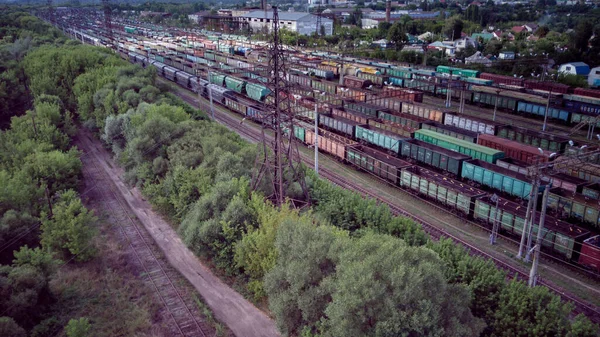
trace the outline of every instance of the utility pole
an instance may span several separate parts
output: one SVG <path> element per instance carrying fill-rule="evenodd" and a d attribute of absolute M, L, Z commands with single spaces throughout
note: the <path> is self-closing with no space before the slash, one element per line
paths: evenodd
<path fill-rule="evenodd" d="M 533 209 L 533 198 L 537 198 L 537 177 L 534 178 L 529 196 L 529 200 L 525 220 L 523 224 L 522 233 L 520 241 L 519 250 L 517 256 L 518 260 L 519 259 L 523 258 L 523 252 L 526 242 L 526 236 L 528 231 L 528 227 L 529 221 L 531 217 L 531 213 L 535 212 L 535 209 Z"/>
<path fill-rule="evenodd" d="M 495 202 L 495 213 L 494 222 L 491 234 L 490 235 L 490 244 L 494 245 L 496 242 L 498 232 L 499 228 L 499 213 L 500 213 L 498 208 L 499 204 L 499 197 L 495 194 L 493 194 L 490 201 Z"/>
<path fill-rule="evenodd" d="M 215 120 L 214 107 L 213 101 L 212 88 L 211 83 L 212 85 L 211 78 L 211 74 L 210 70 L 208 71 L 207 72 L 207 79 L 209 83 L 209 85 L 207 85 L 207 88 L 209 96 L 210 107 L 212 119 Z M 200 91 L 199 94 L 200 96 Z"/>
<path fill-rule="evenodd" d="M 450 70 L 450 78 L 448 84 L 446 98 L 446 108 L 452 107 L 451 106 L 451 93 L 452 75 L 452 70 Z"/>
<path fill-rule="evenodd" d="M 315 100 L 315 104 L 314 123 L 315 143 L 314 144 L 315 149 L 314 154 L 314 169 L 316 174 L 318 175 L 318 163 L 319 143 L 318 136 L 319 138 L 318 131 L 318 104 L 317 100 Z"/>
<path fill-rule="evenodd" d="M 538 175 L 535 197 L 533 200 L 532 209 L 531 216 L 530 214 L 531 219 L 529 225 L 527 235 L 527 243 L 525 253 L 525 257 L 524 262 L 530 262 L 530 256 L 532 244 L 533 229 L 535 225 L 537 212 L 537 206 L 538 202 L 537 201 L 539 193 L 539 189 L 541 184 L 539 175 Z"/>
<path fill-rule="evenodd" d="M 493 116 L 493 121 L 496 121 L 496 116 L 498 103 L 500 90 L 496 90 L 496 94 L 497 93 L 495 98 L 495 102 Z"/>
<path fill-rule="evenodd" d="M 546 186 L 544 190 L 542 201 L 542 207 L 535 246 L 534 247 L 534 254 L 532 266 L 529 277 L 528 284 L 530 288 L 536 286 L 538 275 L 538 268 L 540 256 L 540 251 L 542 244 L 543 236 L 543 229 L 545 222 L 545 218 L 548 198 L 550 186 Z"/>
<path fill-rule="evenodd" d="M 548 112 L 550 107 L 550 103 L 552 92 L 552 90 L 550 90 L 549 93 L 548 98 L 544 115 L 544 120 L 543 124 L 542 131 L 546 131 L 547 124 L 547 120 Z"/>

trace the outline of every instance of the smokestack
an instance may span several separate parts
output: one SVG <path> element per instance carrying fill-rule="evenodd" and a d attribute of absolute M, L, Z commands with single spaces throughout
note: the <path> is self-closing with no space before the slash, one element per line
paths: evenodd
<path fill-rule="evenodd" d="M 388 24 L 390 22 L 391 14 L 391 0 L 387 0 L 386 3 L 386 13 L 385 20 Z"/>

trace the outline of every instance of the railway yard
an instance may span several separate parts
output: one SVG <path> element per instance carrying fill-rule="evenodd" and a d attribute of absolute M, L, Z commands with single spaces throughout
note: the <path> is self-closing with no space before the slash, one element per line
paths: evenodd
<path fill-rule="evenodd" d="M 432 69 L 366 61 L 327 53 L 289 50 L 286 99 L 290 101 L 295 120 L 290 138 L 306 146 L 299 151 L 306 165 L 314 165 L 312 154 L 316 141 L 315 118 L 318 125 L 319 174 L 333 183 L 389 205 L 393 212 L 417 220 L 433 238 L 449 237 L 469 248 L 471 253 L 492 259 L 499 267 L 524 280 L 529 279 L 529 263 L 514 258 L 523 237 L 527 252 L 534 251 L 536 235 L 541 238 L 542 258 L 538 281 L 569 301 L 596 323 L 600 322 L 600 152 L 595 128 L 600 125 L 600 92 L 443 66 Z M 92 12 L 84 20 L 81 12 L 72 12 L 60 28 L 73 38 L 92 45 L 113 47 L 124 59 L 144 67 L 154 67 L 161 80 L 186 102 L 203 110 L 250 142 L 261 142 L 261 128 L 274 125 L 264 107 L 273 101 L 269 78 L 267 45 L 238 36 L 208 32 L 165 29 L 118 21 L 113 22 L 112 42 Z M 497 234 L 500 240 L 494 246 L 487 243 Z M 548 205 L 542 205 L 544 191 Z M 196 330 L 203 327 L 194 321 Z"/>

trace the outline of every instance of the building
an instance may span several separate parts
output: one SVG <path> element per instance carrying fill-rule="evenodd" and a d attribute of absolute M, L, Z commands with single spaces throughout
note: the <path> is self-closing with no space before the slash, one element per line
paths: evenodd
<path fill-rule="evenodd" d="M 453 42 L 445 42 L 437 41 L 428 45 L 427 48 L 437 50 L 444 51 L 444 53 L 448 56 L 452 57 L 455 55 L 456 47 L 455 48 Z"/>
<path fill-rule="evenodd" d="M 558 72 L 564 74 L 568 74 L 586 76 L 590 73 L 590 67 L 586 64 L 582 62 L 571 62 L 573 63 L 568 63 L 560 65 L 558 69 Z"/>
<path fill-rule="evenodd" d="M 504 52 L 500 52 L 498 58 L 502 60 L 514 60 L 515 58 L 515 53 L 511 51 L 502 51 Z"/>
<path fill-rule="evenodd" d="M 600 67 L 595 67 L 590 70 L 588 77 L 588 85 L 591 87 L 596 88 L 600 87 Z"/>
<path fill-rule="evenodd" d="M 304 12 L 280 12 L 279 15 L 280 27 L 284 28 L 290 31 L 296 32 L 302 35 L 310 35 L 317 32 L 317 16 Z M 273 11 L 256 10 L 240 16 L 241 20 L 248 23 L 251 30 L 255 32 L 266 30 L 270 31 L 272 28 Z M 333 35 L 333 20 L 321 16 L 321 26 L 323 27 L 325 35 Z"/>
<path fill-rule="evenodd" d="M 470 64 L 481 64 L 487 67 L 491 66 L 493 62 L 479 51 L 476 52 L 476 53 L 469 57 L 465 58 L 465 64 L 469 65 Z"/>
<path fill-rule="evenodd" d="M 204 17 L 208 16 L 210 15 L 210 11 L 201 11 L 203 12 L 199 12 L 191 14 L 188 15 L 188 19 L 192 22 L 196 23 L 197 24 L 202 24 L 204 21 Z"/>
<path fill-rule="evenodd" d="M 482 42 L 486 42 L 494 38 L 494 34 L 490 33 L 473 33 L 470 37 L 476 41 L 479 41 L 480 38 Z"/>
<path fill-rule="evenodd" d="M 470 46 L 477 48 L 477 41 L 474 39 L 470 37 L 463 37 L 463 38 L 455 40 L 454 42 L 454 46 L 458 52 Z"/>

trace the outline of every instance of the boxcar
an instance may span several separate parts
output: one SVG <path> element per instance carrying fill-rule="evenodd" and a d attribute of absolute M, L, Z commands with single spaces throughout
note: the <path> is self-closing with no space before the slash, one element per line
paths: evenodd
<path fill-rule="evenodd" d="M 522 144 L 511 140 L 490 135 L 480 135 L 477 140 L 477 144 L 504 152 L 505 156 L 516 159 L 531 165 L 548 162 L 552 159 L 550 151 L 544 151 L 540 152 L 538 148 L 531 146 Z"/>
<path fill-rule="evenodd" d="M 540 82 L 532 80 L 525 80 L 524 83 L 525 88 L 535 90 L 540 90 L 554 93 L 567 94 L 570 88 L 568 85 L 552 82 Z"/>
<path fill-rule="evenodd" d="M 325 92 L 332 94 L 336 94 L 337 83 L 333 82 L 317 80 L 316 79 L 311 81 L 311 87 L 315 89 L 320 91 Z"/>
<path fill-rule="evenodd" d="M 346 149 L 348 146 L 356 144 L 356 142 L 344 137 L 330 132 L 325 130 L 320 129 L 319 131 L 318 146 L 319 150 L 330 154 L 334 156 L 340 160 L 345 160 Z M 307 129 L 305 131 L 305 142 L 310 145 L 314 145 L 314 140 L 315 138 L 313 129 Z"/>
<path fill-rule="evenodd" d="M 367 92 L 364 91 L 358 88 L 344 88 L 340 86 L 338 86 L 336 90 L 336 94 L 340 96 L 361 102 L 365 102 L 366 100 Z"/>
<path fill-rule="evenodd" d="M 580 88 L 576 88 L 573 90 L 573 94 L 583 96 L 598 98 L 600 98 L 600 90 L 590 89 Z"/>
<path fill-rule="evenodd" d="M 419 103 L 423 101 L 423 92 L 417 90 L 413 90 L 401 88 L 394 87 L 384 86 L 384 96 L 395 97 L 401 100 L 415 102 L 419 102 Z"/>
<path fill-rule="evenodd" d="M 349 87 L 358 88 L 365 88 L 371 85 L 372 85 L 372 81 L 368 79 L 365 79 L 354 76 L 349 75 L 345 75 L 343 81 L 344 85 Z"/>
<path fill-rule="evenodd" d="M 523 199 L 529 199 L 531 191 L 531 185 L 529 177 L 520 173 L 512 171 L 490 163 L 479 160 L 472 160 L 463 162 L 461 174 L 461 178 L 477 182 L 478 183 Z M 542 189 L 545 185 L 541 184 L 540 189 Z"/>
<path fill-rule="evenodd" d="M 437 201 L 446 206 L 452 209 L 456 209 L 467 216 L 469 216 L 473 213 L 474 201 L 485 194 L 483 191 L 465 185 L 459 181 L 447 177 L 442 174 L 424 169 L 417 166 L 402 169 L 400 184 L 403 187 L 408 188 Z"/>
<path fill-rule="evenodd" d="M 378 111 L 382 110 L 386 110 L 386 109 L 376 105 L 358 102 L 344 102 L 344 108 L 348 111 L 352 111 L 366 115 L 374 118 L 378 116 Z"/>
<path fill-rule="evenodd" d="M 346 111 L 344 108 L 340 107 L 335 107 L 331 109 L 331 113 L 332 115 L 351 120 L 357 123 L 365 125 L 368 124 L 368 120 L 374 117 L 359 112 L 351 111 Z"/>
<path fill-rule="evenodd" d="M 574 95 L 569 95 L 568 100 L 566 94 L 563 103 L 564 107 L 574 112 L 580 112 L 592 114 L 596 114 L 596 115 L 600 114 L 600 104 L 589 103 L 580 101 L 579 100 L 575 100 L 576 96 Z"/>
<path fill-rule="evenodd" d="M 319 125 L 323 126 L 330 130 L 343 134 L 347 137 L 352 138 L 355 132 L 355 127 L 360 124 L 351 120 L 340 117 L 335 116 L 330 116 L 322 114 L 319 114 L 318 119 L 319 117 Z"/>
<path fill-rule="evenodd" d="M 550 191 L 548 199 L 548 207 L 559 217 L 589 224 L 596 228 L 600 227 L 599 219 L 600 213 L 600 206 L 597 200 L 591 200 L 582 194 L 570 192 L 561 188 L 555 188 Z"/>
<path fill-rule="evenodd" d="M 517 107 L 517 99 L 505 96 L 500 96 L 495 94 L 483 92 L 475 91 L 472 97 L 472 102 L 476 104 L 480 104 L 493 107 L 496 106 L 496 100 L 498 100 L 497 106 L 498 108 L 508 110 L 512 112 L 516 111 Z"/>
<path fill-rule="evenodd" d="M 388 97 L 383 97 L 376 95 L 367 95 L 367 100 L 370 104 L 375 105 L 384 109 L 396 112 L 401 112 L 402 102 L 396 98 Z"/>
<path fill-rule="evenodd" d="M 389 150 L 396 154 L 398 154 L 400 150 L 400 143 L 404 138 L 396 134 L 391 133 L 371 126 L 355 126 L 355 138 L 356 140 L 365 142 L 386 150 Z"/>
<path fill-rule="evenodd" d="M 240 113 L 243 115 L 247 115 L 247 109 L 250 104 L 239 99 L 231 97 L 225 97 L 225 106 L 236 112 Z"/>
<path fill-rule="evenodd" d="M 482 134 L 488 134 L 495 135 L 498 127 L 502 125 L 492 121 L 471 116 L 458 115 L 456 114 L 446 112 L 444 118 L 444 124 L 454 126 L 463 129 L 475 132 Z"/>
<path fill-rule="evenodd" d="M 404 157 L 412 159 L 436 168 L 448 172 L 460 177 L 463 162 L 470 159 L 471 157 L 427 143 L 413 139 L 410 139 L 402 141 L 400 154 Z"/>
<path fill-rule="evenodd" d="M 495 83 L 498 84 L 502 84 L 514 86 L 519 86 L 523 87 L 524 79 L 516 77 L 500 75 L 488 73 L 481 73 L 479 77 L 481 79 L 491 80 Z"/>
<path fill-rule="evenodd" d="M 511 158 L 504 158 L 496 160 L 496 165 L 510 170 L 516 172 L 526 175 L 529 174 L 528 168 L 530 165 L 521 161 Z"/>
<path fill-rule="evenodd" d="M 474 159 L 479 159 L 491 163 L 495 163 L 497 159 L 504 158 L 504 152 L 496 150 L 490 148 L 458 139 L 429 130 L 419 130 L 414 133 L 414 138 L 420 140 L 454 151 L 470 156 Z"/>
<path fill-rule="evenodd" d="M 478 133 L 449 125 L 444 124 L 431 121 L 429 121 L 422 124 L 421 128 L 426 130 L 430 130 L 446 135 L 459 139 L 474 143 L 477 143 Z"/>
<path fill-rule="evenodd" d="M 564 173 L 554 173 L 547 178 L 552 182 L 552 187 L 559 187 L 567 191 L 574 193 L 582 193 L 585 187 L 584 186 L 589 184 L 589 182 L 583 179 L 577 178 Z"/>
<path fill-rule="evenodd" d="M 588 231 L 552 217 L 547 214 L 542 231 L 542 247 L 569 260 L 577 260 L 581 251 L 581 243 L 590 235 Z M 527 207 L 503 198 L 498 202 L 498 210 L 496 211 L 496 203 L 492 201 L 490 197 L 485 196 L 475 200 L 475 205 L 473 219 L 492 225 L 497 218 L 500 225 L 500 229 L 515 236 L 521 236 L 525 220 Z M 537 220 L 532 229 L 535 238 L 539 228 Z M 536 211 L 536 219 L 540 219 L 540 212 Z"/>
<path fill-rule="evenodd" d="M 392 133 L 406 138 L 410 138 L 412 133 L 416 130 L 410 127 L 392 122 L 384 120 L 375 119 L 371 119 L 368 121 L 368 125 L 379 129 L 387 131 Z"/>
<path fill-rule="evenodd" d="M 413 79 L 411 80 L 405 80 L 404 83 L 404 87 L 407 88 L 419 90 L 425 92 L 427 92 L 431 94 L 435 94 L 436 90 L 436 83 L 425 80 Z"/>
<path fill-rule="evenodd" d="M 416 103 L 411 103 L 403 102 L 402 107 L 402 112 L 438 122 L 441 123 L 444 121 L 444 112 L 441 111 L 435 108 L 430 107 L 422 104 Z"/>
<path fill-rule="evenodd" d="M 562 153 L 565 149 L 569 141 L 569 138 L 547 133 L 514 126 L 508 125 L 501 125 L 497 127 L 497 136 L 515 141 L 520 143 L 537 147 L 553 152 Z"/>
<path fill-rule="evenodd" d="M 412 128 L 413 130 L 417 130 L 421 128 L 422 124 L 429 121 L 429 120 L 416 116 L 408 114 L 402 113 L 392 113 L 384 111 L 378 111 L 378 117 L 380 120 L 389 121 L 397 124 L 406 126 Z"/>
<path fill-rule="evenodd" d="M 380 75 L 372 74 L 364 72 L 357 72 L 356 77 L 367 80 L 369 80 L 374 84 L 380 86 L 384 85 L 384 83 L 389 81 L 389 77 Z"/>
<path fill-rule="evenodd" d="M 517 107 L 517 111 L 520 112 L 532 115 L 544 117 L 546 113 L 546 106 L 544 105 L 531 103 L 527 102 L 519 101 Z M 560 120 L 566 122 L 570 121 L 570 113 L 566 110 L 554 107 L 551 106 L 548 110 L 548 118 Z"/>
<path fill-rule="evenodd" d="M 399 181 L 402 169 L 413 166 L 412 164 L 380 151 L 361 145 L 356 145 L 348 146 L 346 150 L 346 160 L 350 163 L 387 181 L 395 185 L 399 185 Z"/>
<path fill-rule="evenodd" d="M 385 70 L 386 75 L 387 75 L 403 79 L 411 79 L 412 77 L 411 69 L 409 68 L 389 68 Z"/>
<path fill-rule="evenodd" d="M 581 252 L 579 260 L 579 263 L 592 269 L 600 273 L 600 235 L 596 235 L 587 239 L 583 241 Z"/>

